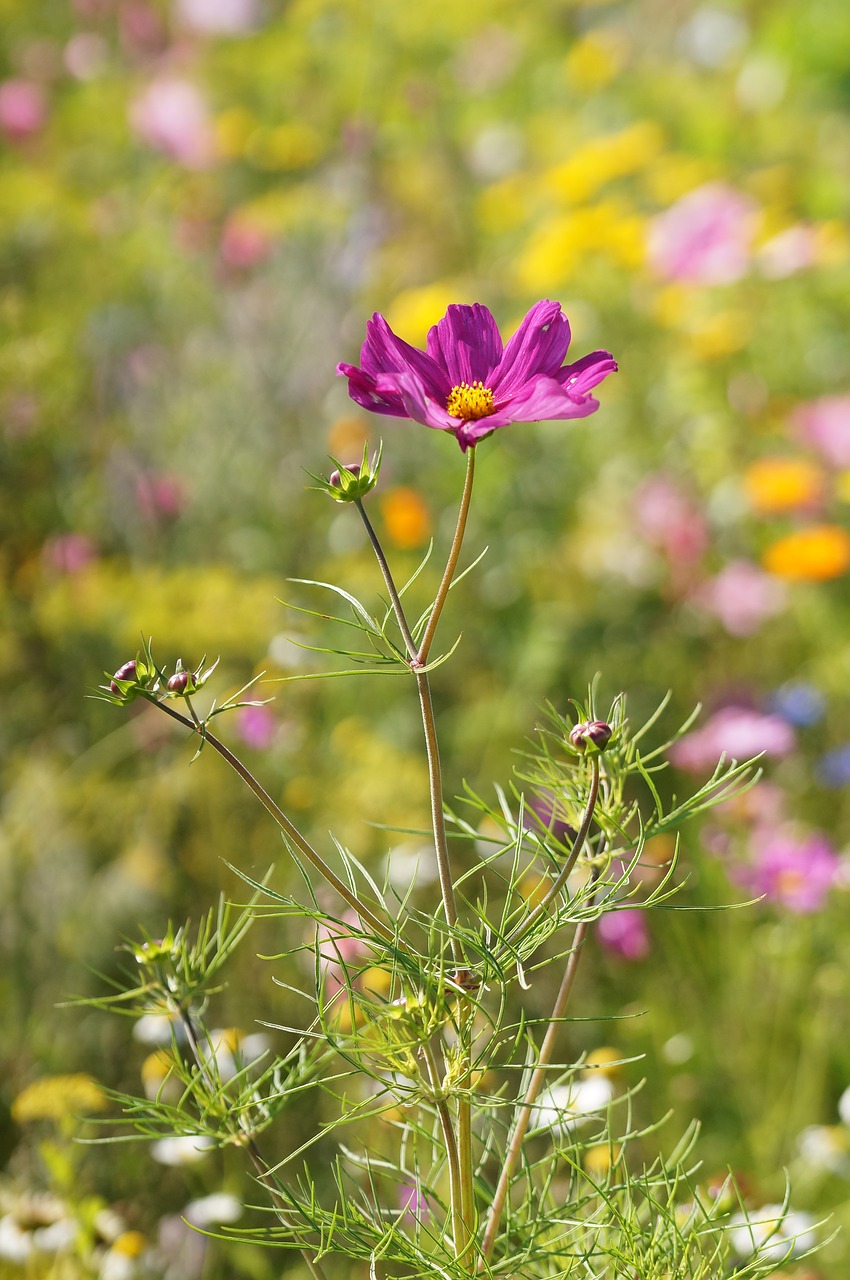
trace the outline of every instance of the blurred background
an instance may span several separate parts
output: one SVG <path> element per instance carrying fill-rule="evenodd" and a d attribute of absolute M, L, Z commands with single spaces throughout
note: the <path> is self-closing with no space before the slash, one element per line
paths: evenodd
<path fill-rule="evenodd" d="M 621 912 L 594 940 L 581 980 L 568 1055 L 593 1049 L 644 1060 L 622 1068 L 621 1088 L 648 1077 L 639 1105 L 668 1150 L 695 1116 L 705 1183 L 734 1168 L 752 1206 L 782 1200 L 788 1169 L 794 1210 L 850 1226 L 850 932 L 847 927 L 850 758 L 850 345 L 850 9 L 843 1 L 473 0 L 291 0 L 0 0 L 0 675 L 3 687 L 0 834 L 0 1275 L 267 1275 L 300 1259 L 208 1243 L 180 1226 L 186 1203 L 205 1225 L 258 1198 L 237 1162 L 217 1155 L 175 1170 L 172 1150 L 74 1144 L 78 1115 L 101 1105 L 93 1081 L 134 1090 L 156 1078 L 155 1044 L 132 1039 L 130 1023 L 62 1003 L 107 989 L 124 940 L 246 893 L 224 860 L 255 874 L 276 863 L 275 887 L 296 890 L 274 828 L 209 752 L 190 766 L 193 747 L 148 709 L 117 710 L 86 696 L 150 636 L 164 665 L 222 656 L 217 690 L 325 670 L 322 624 L 288 607 L 323 608 L 329 601 L 287 578 L 335 580 L 374 606 L 380 585 L 356 516 L 311 489 L 309 476 L 384 440 L 385 462 L 370 508 L 401 579 L 416 567 L 432 536 L 444 550 L 454 525 L 464 460 L 452 437 L 360 413 L 333 372 L 338 360 L 357 361 L 366 319 L 376 309 L 416 345 L 450 302 L 486 302 L 507 333 L 539 297 L 559 298 L 573 323 L 572 358 L 605 346 L 622 370 L 600 388 L 601 411 L 582 422 L 514 426 L 482 444 L 466 555 L 488 554 L 453 596 L 440 633 L 446 646 L 463 630 L 458 654 L 435 675 L 450 795 L 505 784 L 546 697 L 564 710 L 598 670 L 602 703 L 624 688 L 637 719 L 674 690 L 662 727 L 671 733 L 699 701 L 703 717 L 674 753 L 674 790 L 702 782 L 721 755 L 765 754 L 765 779 L 740 802 L 688 832 L 681 855 L 682 905 L 761 901 L 732 912 Z M 417 710 L 405 683 L 365 678 L 261 685 L 272 703 L 232 715 L 222 730 L 306 832 L 321 844 L 329 828 L 374 870 L 408 882 L 423 842 L 377 828 L 427 825 L 427 790 Z M 215 1016 L 236 1035 L 294 1016 L 272 963 L 281 925 L 267 921 L 239 955 Z M 846 1232 L 788 1274 L 842 1280 L 850 1259 Z M 307 1136 L 311 1117 L 295 1117 L 282 1149 Z M 420 581 L 423 607 L 438 575 L 430 565 Z"/>

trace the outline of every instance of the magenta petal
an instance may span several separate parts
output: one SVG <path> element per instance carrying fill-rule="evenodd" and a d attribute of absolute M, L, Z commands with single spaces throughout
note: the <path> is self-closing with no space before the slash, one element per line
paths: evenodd
<path fill-rule="evenodd" d="M 527 380 L 539 374 L 554 377 L 561 367 L 569 346 L 571 333 L 569 323 L 558 302 L 544 300 L 537 304 L 528 312 L 518 330 L 509 341 L 490 384 L 499 402 L 518 396 Z"/>
<path fill-rule="evenodd" d="M 391 416 L 408 417 L 402 397 L 396 392 L 381 392 L 377 390 L 375 378 L 355 366 L 342 363 L 337 365 L 337 373 L 349 379 L 349 394 L 355 402 L 368 411 Z"/>
<path fill-rule="evenodd" d="M 574 398 L 582 400 L 586 394 L 610 373 L 618 371 L 617 363 L 607 351 L 597 350 L 583 357 L 576 362 L 561 369 L 556 376 L 556 381 Z"/>
<path fill-rule="evenodd" d="M 393 333 L 384 317 L 376 313 L 367 324 L 367 337 L 361 352 L 361 364 L 363 372 L 375 376 L 388 373 L 400 373 L 409 371 L 416 375 L 431 396 L 445 403 L 453 385 L 448 379 L 444 369 L 427 354 L 413 347 Z"/>
<path fill-rule="evenodd" d="M 449 306 L 445 317 L 428 332 L 427 353 L 448 375 L 449 389 L 464 382 L 468 384 L 478 381 L 490 386 L 488 379 L 502 357 L 502 342 L 495 320 L 488 308 L 477 303 L 470 306 L 454 304 Z"/>
<path fill-rule="evenodd" d="M 389 398 L 398 396 L 404 407 L 403 415 L 430 427 L 445 430 L 454 430 L 459 421 L 447 413 L 442 402 L 435 400 L 414 372 L 399 372 L 382 374 L 376 380 L 376 388 L 379 395 Z"/>
<path fill-rule="evenodd" d="M 519 396 L 499 407 L 505 413 L 509 413 L 514 421 L 526 421 L 562 420 L 588 416 L 598 408 L 598 401 L 589 396 L 576 398 L 553 378 L 541 375 L 530 380 Z"/>

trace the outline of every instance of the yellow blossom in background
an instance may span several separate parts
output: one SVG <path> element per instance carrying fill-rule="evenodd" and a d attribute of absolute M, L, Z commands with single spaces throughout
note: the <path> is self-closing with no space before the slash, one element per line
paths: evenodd
<path fill-rule="evenodd" d="M 282 124 L 270 129 L 256 129 L 245 142 L 245 158 L 261 169 L 273 171 L 280 170 L 295 170 L 312 166 L 322 153 L 322 140 L 312 127 L 301 120 Z"/>
<path fill-rule="evenodd" d="M 821 223 L 815 230 L 814 258 L 818 265 L 829 267 L 845 265 L 850 258 L 850 233 L 845 223 L 834 220 Z"/>
<path fill-rule="evenodd" d="M 810 581 L 824 581 L 840 576 L 850 567 L 850 535 L 843 528 L 832 525 L 818 525 L 798 530 L 769 546 L 761 558 L 765 569 L 779 577 L 793 580 Z"/>
<path fill-rule="evenodd" d="M 644 183 L 648 196 L 661 207 L 672 204 L 682 196 L 718 176 L 715 167 L 703 157 L 675 152 L 667 152 L 657 156 L 645 173 Z"/>
<path fill-rule="evenodd" d="M 380 499 L 380 506 L 387 538 L 400 550 L 411 550 L 422 546 L 430 536 L 432 525 L 431 519 L 427 506 L 418 491 L 406 486 L 398 486 L 387 491 Z"/>
<path fill-rule="evenodd" d="M 217 154 L 225 159 L 234 159 L 243 155 L 248 141 L 257 129 L 256 119 L 245 107 L 235 106 L 221 113 L 214 122 Z"/>
<path fill-rule="evenodd" d="M 604 87 L 614 79 L 624 66 L 629 50 L 623 33 L 602 29 L 590 33 L 575 41 L 568 52 L 565 62 L 565 76 L 570 85 L 578 94 L 589 94 Z"/>
<path fill-rule="evenodd" d="M 520 895 L 530 908 L 534 908 L 544 899 L 552 884 L 550 877 L 532 872 L 528 872 L 519 880 L 518 891 Z"/>
<path fill-rule="evenodd" d="M 530 179 L 527 174 L 519 173 L 510 175 L 486 187 L 478 197 L 477 206 L 478 221 L 483 232 L 496 235 L 519 227 L 527 220 L 530 211 L 529 192 Z"/>
<path fill-rule="evenodd" d="M 791 511 L 817 503 L 823 494 L 823 474 L 818 466 L 807 459 L 775 456 L 760 459 L 749 466 L 744 473 L 743 482 L 747 497 L 756 512 L 760 514 L 772 514 Z"/>
<path fill-rule="evenodd" d="M 369 441 L 370 437 L 368 424 L 365 418 L 351 414 L 336 419 L 329 429 L 327 443 L 329 453 L 344 462 L 348 461 L 361 461 L 364 447 Z"/>
<path fill-rule="evenodd" d="M 463 299 L 463 291 L 456 282 L 442 281 L 419 287 L 407 289 L 398 294 L 385 313 L 387 321 L 394 333 L 415 346 L 424 346 L 429 329 L 443 317 L 449 305 Z"/>
<path fill-rule="evenodd" d="M 11 1113 L 14 1120 L 20 1124 L 43 1119 L 61 1120 L 84 1114 L 103 1111 L 107 1104 L 102 1088 L 93 1077 L 82 1073 L 75 1074 L 46 1076 L 27 1086 L 12 1102 Z"/>
<path fill-rule="evenodd" d="M 615 1078 L 620 1074 L 624 1056 L 622 1052 L 611 1046 L 601 1046 L 589 1052 L 584 1063 L 584 1073 L 597 1073 L 610 1078 Z"/>
<path fill-rule="evenodd" d="M 690 345 L 697 356 L 704 359 L 714 359 L 733 354 L 745 347 L 752 333 L 752 323 L 750 317 L 742 309 L 728 308 L 722 310 L 694 325 L 687 335 Z"/>
<path fill-rule="evenodd" d="M 560 283 L 577 273 L 590 253 L 597 253 L 603 258 L 630 269 L 639 267 L 644 258 L 645 222 L 625 201 L 603 201 L 550 219 L 532 234 L 516 265 L 517 286 L 529 293 L 544 293 L 552 289 L 553 283 Z"/>
<path fill-rule="evenodd" d="M 600 189 L 613 180 L 638 172 L 653 161 L 664 148 L 664 135 L 659 125 L 651 121 L 638 121 L 620 132 L 594 138 L 572 151 L 568 159 L 552 167 L 542 176 L 541 187 L 551 195 L 564 202 L 578 205 L 590 200 Z"/>
<path fill-rule="evenodd" d="M 622 1149 L 617 1145 L 600 1144 L 589 1148 L 583 1153 L 582 1164 L 584 1169 L 591 1177 L 604 1176 L 618 1159 Z"/>
<path fill-rule="evenodd" d="M 850 503 L 850 470 L 842 470 L 836 476 L 834 482 L 834 494 L 841 502 Z"/>

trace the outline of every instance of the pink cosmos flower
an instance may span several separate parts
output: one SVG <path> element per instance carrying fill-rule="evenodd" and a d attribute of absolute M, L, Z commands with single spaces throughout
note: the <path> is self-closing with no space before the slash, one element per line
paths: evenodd
<path fill-rule="evenodd" d="M 163 78 L 152 81 L 131 106 L 131 122 L 136 132 L 148 145 L 164 153 L 187 169 L 202 169 L 210 165 L 214 157 L 214 137 L 205 102 L 197 87 L 189 81 L 177 78 Z"/>
<path fill-rule="evenodd" d="M 751 892 L 801 915 L 819 910 L 829 891 L 838 878 L 841 866 L 840 859 L 822 835 L 801 837 L 785 828 L 761 831 L 755 838 L 752 865 L 741 869 L 736 877 Z"/>
<path fill-rule="evenodd" d="M 496 429 L 518 422 L 586 417 L 598 408 L 598 401 L 588 393 L 618 365 L 607 351 L 596 350 L 571 365 L 564 365 L 572 330 L 559 303 L 543 300 L 528 312 L 515 335 L 504 345 L 491 312 L 481 304 L 450 306 L 444 318 L 428 332 L 426 352 L 409 345 L 393 333 L 383 316 L 376 313 L 368 323 L 359 367 L 340 362 L 336 371 L 349 379 L 349 394 L 361 407 L 376 413 L 412 420 L 454 434 L 463 452 Z"/>
<path fill-rule="evenodd" d="M 811 445 L 829 462 L 839 468 L 850 468 L 850 394 L 824 397 L 798 406 L 792 414 L 792 425 L 801 440 Z"/>
<path fill-rule="evenodd" d="M 792 727 L 778 715 L 767 715 L 739 706 L 728 706 L 718 711 L 699 729 L 688 733 L 670 748 L 669 758 L 677 768 L 697 772 L 715 767 L 721 756 L 742 761 L 760 754 L 782 757 L 790 753 L 797 743 Z"/>
<path fill-rule="evenodd" d="M 782 581 L 766 573 L 752 562 L 741 559 L 730 562 L 718 574 L 702 583 L 694 593 L 692 599 L 707 612 L 717 617 L 730 635 L 738 637 L 748 636 L 756 632 L 767 619 L 780 613 L 786 608 L 788 601 L 787 588 Z"/>
<path fill-rule="evenodd" d="M 645 912 L 639 908 L 624 908 L 620 910 L 608 912 L 599 919 L 597 926 L 597 937 L 604 948 L 626 960 L 635 961 L 645 958 L 649 953 L 651 947 Z"/>
<path fill-rule="evenodd" d="M 754 229 L 756 206 L 747 196 L 721 183 L 709 183 L 687 194 L 651 222 L 647 248 L 650 265 L 663 278 L 710 285 L 733 283 L 745 274 L 749 265 Z"/>

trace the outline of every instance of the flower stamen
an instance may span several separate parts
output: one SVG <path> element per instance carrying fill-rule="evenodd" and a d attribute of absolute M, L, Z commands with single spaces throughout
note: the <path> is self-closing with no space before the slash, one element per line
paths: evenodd
<path fill-rule="evenodd" d="M 466 421 L 481 419 L 493 413 L 495 406 L 493 392 L 479 380 L 472 383 L 463 382 L 453 387 L 447 400 L 446 409 L 450 415 Z"/>

